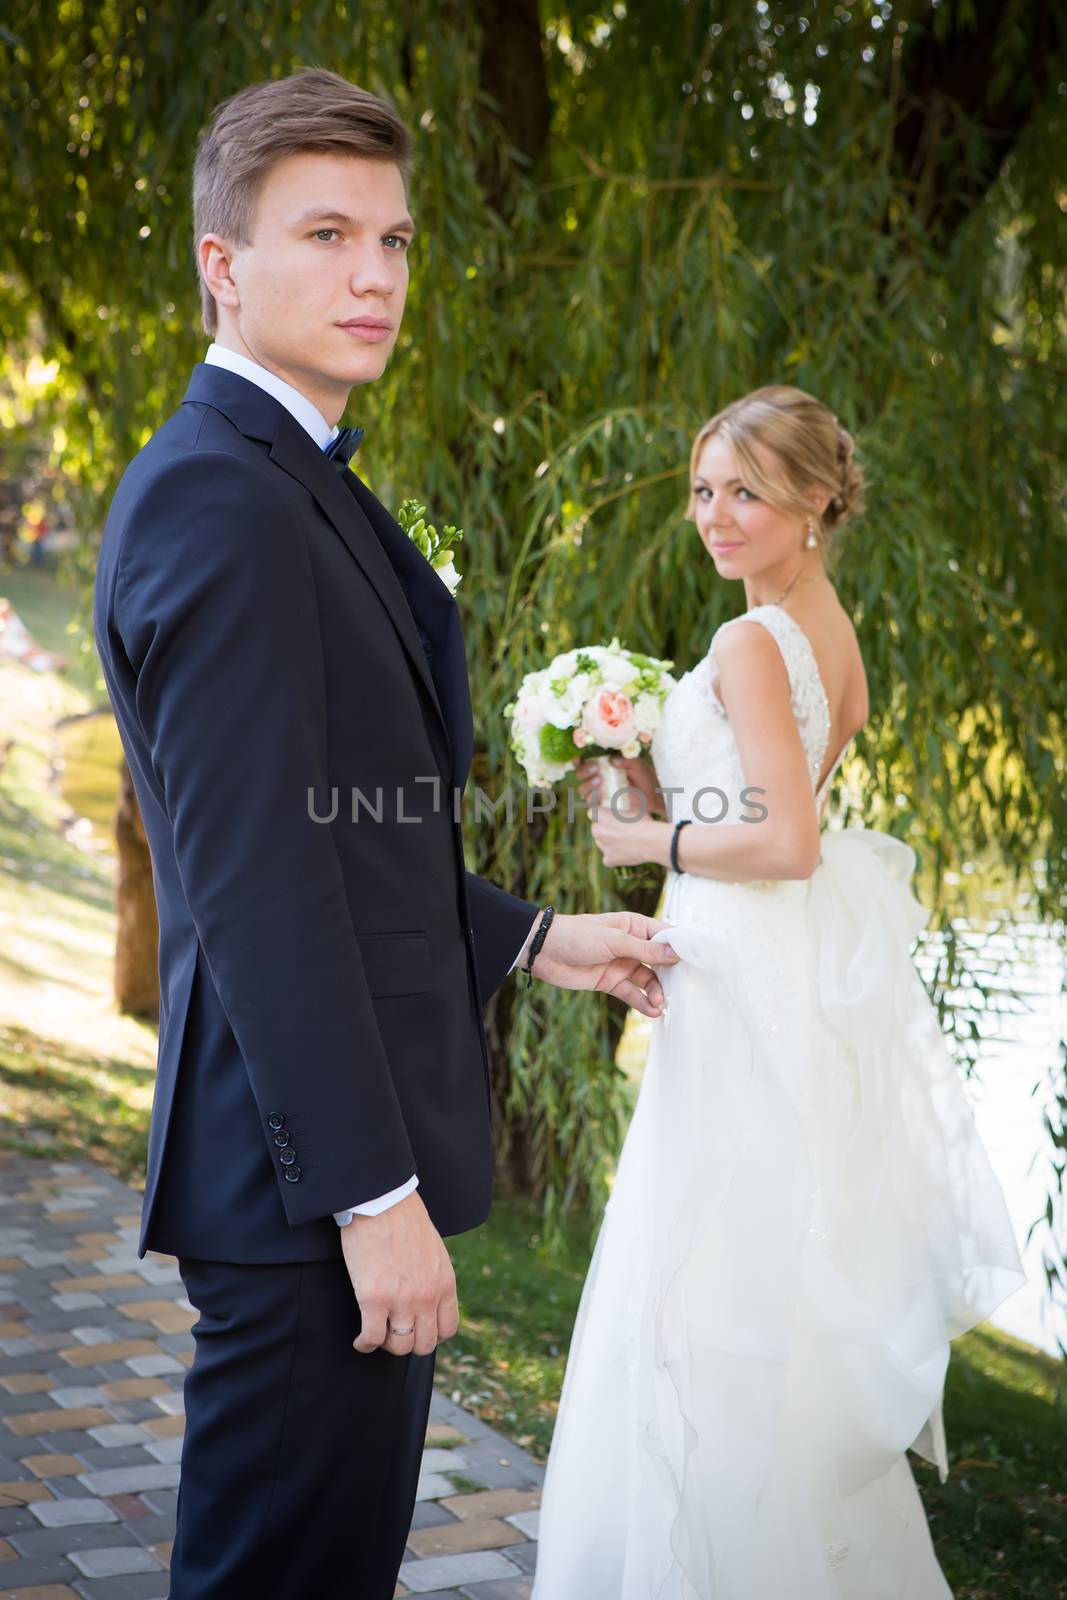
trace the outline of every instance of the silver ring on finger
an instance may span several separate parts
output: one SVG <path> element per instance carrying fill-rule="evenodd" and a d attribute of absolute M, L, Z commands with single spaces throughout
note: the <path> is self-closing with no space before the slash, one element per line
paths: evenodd
<path fill-rule="evenodd" d="M 401 1336 L 406 1336 L 414 1333 L 414 1327 L 400 1327 L 390 1324 L 391 1333 Z"/>

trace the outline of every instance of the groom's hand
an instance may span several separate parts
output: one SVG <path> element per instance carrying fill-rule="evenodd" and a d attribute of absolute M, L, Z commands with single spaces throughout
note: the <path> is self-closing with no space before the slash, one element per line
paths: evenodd
<path fill-rule="evenodd" d="M 394 1355 L 431 1354 L 439 1342 L 451 1337 L 458 1331 L 459 1319 L 455 1275 L 447 1249 L 431 1220 L 417 1191 L 377 1216 L 356 1216 L 340 1230 L 344 1257 L 363 1323 L 353 1347 L 362 1354 L 381 1348 Z M 399 1334 L 395 1329 L 412 1330 Z"/>
<path fill-rule="evenodd" d="M 598 990 L 611 994 L 653 1019 L 662 1015 L 664 995 L 654 968 L 673 965 L 679 959 L 669 945 L 651 943 L 652 936 L 670 924 L 630 911 L 599 914 L 556 915 L 532 968 L 533 976 L 562 988 Z M 518 963 L 520 970 L 526 962 L 525 946 Z"/>

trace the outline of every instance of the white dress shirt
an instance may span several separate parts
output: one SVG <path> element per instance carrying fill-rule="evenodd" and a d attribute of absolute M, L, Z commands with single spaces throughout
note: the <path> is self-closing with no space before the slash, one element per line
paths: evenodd
<path fill-rule="evenodd" d="M 237 374 L 269 393 L 286 408 L 314 440 L 320 449 L 324 449 L 340 430 L 330 425 L 307 397 L 301 392 L 278 376 L 250 358 L 214 342 L 209 347 L 204 359 L 207 364 L 217 365 Z"/>
<path fill-rule="evenodd" d="M 240 353 L 213 342 L 206 353 L 205 362 L 222 367 L 241 376 L 270 394 L 283 405 L 312 438 L 320 449 L 325 449 L 340 430 L 331 426 L 306 396 L 284 380 L 258 363 Z M 418 1185 L 418 1175 L 413 1175 L 408 1181 L 386 1194 L 343 1211 L 332 1213 L 339 1226 L 348 1224 L 354 1215 L 379 1215 L 412 1193 Z M 510 970 L 518 963 L 518 957 Z"/>

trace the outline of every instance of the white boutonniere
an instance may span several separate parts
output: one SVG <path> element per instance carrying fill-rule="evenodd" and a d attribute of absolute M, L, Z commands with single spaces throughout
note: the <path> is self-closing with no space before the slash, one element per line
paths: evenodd
<path fill-rule="evenodd" d="M 428 561 L 453 596 L 462 576 L 454 566 L 453 548 L 464 538 L 464 531 L 453 525 L 445 525 L 441 532 L 427 520 L 427 508 L 412 498 L 401 503 L 396 515 L 399 525 Z"/>

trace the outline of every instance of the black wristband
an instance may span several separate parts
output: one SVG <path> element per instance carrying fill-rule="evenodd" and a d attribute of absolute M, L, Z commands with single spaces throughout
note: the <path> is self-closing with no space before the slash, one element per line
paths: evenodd
<path fill-rule="evenodd" d="M 549 904 L 542 913 L 540 922 L 530 945 L 524 969 L 527 976 L 527 986 L 532 987 L 532 965 L 543 946 L 555 914 L 554 908 Z"/>
<path fill-rule="evenodd" d="M 672 834 L 670 850 L 670 864 L 675 873 L 683 874 L 684 870 L 680 865 L 678 855 L 678 848 L 680 831 L 691 823 L 692 819 L 682 819 L 675 824 Z"/>

